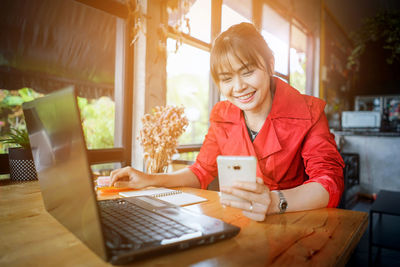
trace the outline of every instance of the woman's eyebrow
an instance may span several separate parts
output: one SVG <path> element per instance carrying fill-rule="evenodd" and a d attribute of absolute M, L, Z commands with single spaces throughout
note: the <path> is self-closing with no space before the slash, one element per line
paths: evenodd
<path fill-rule="evenodd" d="M 234 72 L 240 72 L 246 69 L 248 69 L 252 67 L 253 66 L 255 65 L 253 64 L 246 64 L 242 65 L 237 71 Z M 230 72 L 222 72 L 218 73 L 218 75 L 229 75 L 232 73 Z"/>

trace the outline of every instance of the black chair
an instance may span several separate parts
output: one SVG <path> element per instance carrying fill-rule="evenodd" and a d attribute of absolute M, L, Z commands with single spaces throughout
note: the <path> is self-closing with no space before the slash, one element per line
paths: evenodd
<path fill-rule="evenodd" d="M 355 153 L 340 153 L 343 159 L 345 164 L 343 171 L 344 181 L 344 191 L 342 195 L 341 200 L 339 204 L 339 208 L 347 209 L 354 205 L 357 200 L 358 191 L 354 192 L 355 186 L 360 184 L 359 176 L 360 164 L 359 155 Z"/>

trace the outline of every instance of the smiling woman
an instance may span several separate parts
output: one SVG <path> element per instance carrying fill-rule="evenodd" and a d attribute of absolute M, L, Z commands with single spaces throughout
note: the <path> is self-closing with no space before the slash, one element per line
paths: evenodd
<path fill-rule="evenodd" d="M 211 111 L 209 129 L 195 163 L 188 168 L 167 174 L 146 174 L 129 167 L 112 172 L 112 183 L 118 185 L 120 181 L 129 181 L 129 186 L 136 188 L 148 186 L 162 186 L 166 187 L 183 186 L 200 187 L 204 189 L 218 176 L 216 157 L 223 155 L 252 156 L 257 158 L 257 181 L 252 183 L 238 183 L 231 187 L 222 187 L 221 191 L 239 197 L 239 200 L 224 201 L 223 204 L 242 209 L 245 216 L 257 221 L 263 221 L 268 214 L 289 212 L 337 206 L 343 189 L 343 161 L 336 147 L 335 141 L 330 133 L 324 111 L 325 104 L 322 100 L 306 95 L 302 95 L 288 84 L 273 76 L 273 59 L 271 51 L 261 35 L 251 23 L 241 23 L 231 27 L 217 37 L 211 50 L 211 74 L 221 93 L 228 100 L 218 102 Z M 256 132 L 253 139 L 249 136 L 251 132 Z"/>

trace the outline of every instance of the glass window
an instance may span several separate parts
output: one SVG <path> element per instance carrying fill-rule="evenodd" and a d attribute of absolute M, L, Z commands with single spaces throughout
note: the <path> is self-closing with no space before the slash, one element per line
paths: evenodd
<path fill-rule="evenodd" d="M 210 43 L 211 37 L 211 0 L 196 0 L 194 1 L 186 1 L 186 3 L 190 3 L 185 14 L 185 7 L 177 7 L 170 6 L 169 11 L 169 25 L 173 27 L 179 27 L 180 25 L 184 33 L 188 34 L 189 32 L 185 18 L 189 19 L 190 30 L 190 34 L 194 37 L 205 42 Z M 185 1 L 180 2 L 184 5 Z M 181 1 L 175 1 L 177 4 Z"/>
<path fill-rule="evenodd" d="M 275 60 L 275 71 L 280 73 L 284 75 L 288 75 L 289 49 L 289 32 L 290 26 L 289 22 L 282 17 L 276 12 L 271 8 L 265 4 L 263 6 L 262 33 L 263 36 L 272 50 L 274 54 Z"/>
<path fill-rule="evenodd" d="M 123 75 L 123 56 L 119 55 L 123 50 L 124 40 L 122 35 L 125 31 L 122 23 L 115 16 L 94 8 L 78 3 L 66 1 L 49 5 L 34 1 L 29 3 L 30 8 L 39 12 L 28 12 L 16 17 L 11 15 L 4 20 L 12 26 L 7 28 L 12 29 L 14 35 L 22 38 L 10 40 L 16 45 L 0 44 L 0 51 L 1 65 L 10 69 L 9 74 L 16 77 L 22 74 L 23 85 L 31 88 L 12 91 L 5 90 L 1 92 L 1 116 L 0 120 L 1 136 L 8 134 L 10 127 L 19 127 L 24 122 L 21 104 L 32 99 L 39 93 L 44 95 L 63 88 L 69 85 L 74 85 L 80 95 L 79 102 L 83 123 L 83 127 L 88 149 L 113 148 L 122 138 L 122 129 L 115 130 L 114 124 L 122 119 L 122 114 L 115 114 L 115 102 L 122 98 L 121 76 Z M 1 89 L 16 88 L 19 84 L 15 85 L 10 82 Z M 9 15 L 23 11 L 10 9 Z M 34 30 L 38 31 L 36 35 L 28 34 Z M 15 49 L 21 46 L 25 49 Z M 120 102 L 116 102 L 119 108 Z"/>
<path fill-rule="evenodd" d="M 91 99 L 78 97 L 78 103 L 81 115 L 83 129 L 85 136 L 85 138 L 88 149 L 113 148 L 114 146 L 114 128 L 115 116 L 115 103 L 110 97 L 106 96 L 100 96 L 102 97 Z"/>
<path fill-rule="evenodd" d="M 80 110 L 82 121 L 83 130 L 85 135 L 86 142 L 89 149 L 106 148 L 110 148 L 114 147 L 114 102 L 110 97 L 102 96 L 102 97 L 90 99 L 78 97 L 78 103 Z M 45 95 L 29 88 L 23 88 L 19 90 L 0 90 L 0 103 L 1 107 L 0 120 L 0 139 L 9 135 L 11 127 L 21 130 L 26 128 L 25 120 L 23 115 L 22 104 Z M 0 143 L 0 153 L 7 153 L 6 148 L 10 146 Z"/>
<path fill-rule="evenodd" d="M 247 22 L 251 23 L 251 10 L 252 8 L 251 1 L 246 1 L 244 2 L 232 0 L 224 0 L 223 3 L 222 7 L 221 26 L 221 32 L 225 31 L 226 30 L 231 26 L 242 22 Z"/>
<path fill-rule="evenodd" d="M 189 124 L 184 134 L 179 138 L 179 145 L 188 144 L 201 144 L 208 129 L 208 122 L 209 80 L 209 52 L 194 47 L 186 44 L 181 45 L 175 54 L 175 41 L 172 39 L 167 39 L 167 103 L 169 105 L 183 105 L 185 108 L 185 113 L 189 121 Z"/>
<path fill-rule="evenodd" d="M 11 130 L 11 129 L 26 130 L 26 126 L 23 114 L 22 105 L 25 102 L 41 97 L 43 94 L 38 93 L 32 89 L 28 88 L 23 88 L 19 90 L 0 90 L 0 139 L 7 138 Z M 5 144 L 0 141 L 0 154 L 4 153 L 8 153 L 8 147 L 14 147 L 17 145 L 9 144 Z"/>
<path fill-rule="evenodd" d="M 298 89 L 301 93 L 305 94 L 306 90 L 306 69 L 307 59 L 306 55 L 307 43 L 307 35 L 296 26 L 292 25 L 291 34 L 290 62 L 290 83 L 294 88 Z"/>

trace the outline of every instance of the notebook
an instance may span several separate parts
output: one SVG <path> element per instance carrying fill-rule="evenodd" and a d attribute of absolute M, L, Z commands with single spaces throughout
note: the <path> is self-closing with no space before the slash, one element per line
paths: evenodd
<path fill-rule="evenodd" d="M 127 197 L 120 199 L 97 201 L 94 186 L 94 180 L 89 162 L 74 88 L 67 88 L 23 104 L 23 108 L 35 165 L 45 208 L 53 217 L 101 258 L 114 264 L 125 264 L 144 257 L 154 257 L 160 254 L 214 242 L 235 236 L 239 232 L 240 228 L 211 217 L 177 206 L 150 196 Z"/>
<path fill-rule="evenodd" d="M 208 200 L 204 198 L 193 194 L 180 191 L 181 190 L 174 190 L 166 188 L 153 188 L 151 189 L 140 190 L 120 192 L 119 195 L 126 197 L 147 196 L 151 196 L 175 205 L 182 206 L 203 202 Z"/>

